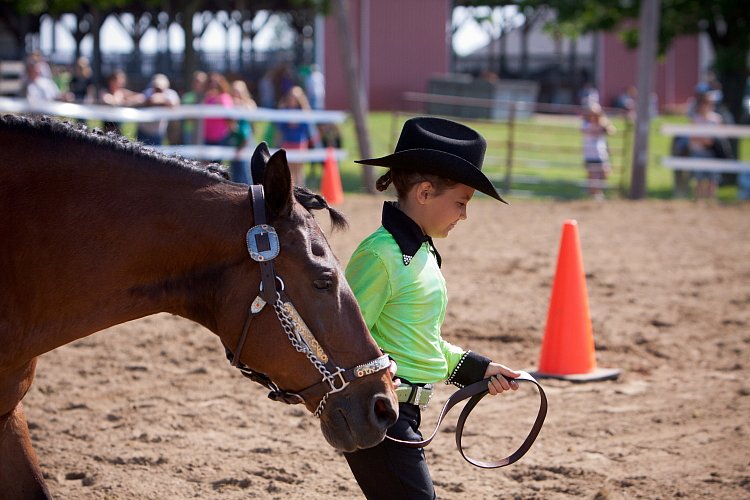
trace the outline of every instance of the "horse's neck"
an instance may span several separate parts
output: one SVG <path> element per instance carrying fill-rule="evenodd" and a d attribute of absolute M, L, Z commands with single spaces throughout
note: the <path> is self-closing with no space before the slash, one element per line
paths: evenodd
<path fill-rule="evenodd" d="M 24 239 L 26 254 L 17 259 L 19 274 L 28 273 L 25 292 L 34 298 L 23 306 L 36 327 L 61 331 L 64 343 L 113 325 L 160 311 L 166 311 L 190 317 L 190 311 L 195 312 L 197 298 L 188 294 L 201 293 L 201 288 L 247 256 L 244 246 L 244 233 L 251 224 L 251 214 L 246 192 L 239 186 L 217 181 L 206 175 L 139 159 L 140 165 L 129 165 L 127 155 L 114 154 L 106 158 L 107 166 L 95 175 L 91 168 L 63 166 L 47 173 L 47 177 L 36 182 L 30 207 L 48 207 L 34 216 L 33 228 L 19 229 L 16 234 Z"/>

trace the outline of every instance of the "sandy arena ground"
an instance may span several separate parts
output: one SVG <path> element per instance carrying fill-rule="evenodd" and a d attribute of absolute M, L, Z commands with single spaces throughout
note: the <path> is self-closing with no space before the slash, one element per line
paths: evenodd
<path fill-rule="evenodd" d="M 623 369 L 618 381 L 582 384 L 545 380 L 550 413 L 535 446 L 519 463 L 504 469 L 479 470 L 458 455 L 451 432 L 457 411 L 427 451 L 440 498 L 598 499 L 653 498 L 730 499 L 750 498 L 750 331 L 750 206 L 673 202 L 548 202 L 516 201 L 506 207 L 485 198 L 471 202 L 468 221 L 460 224 L 447 240 L 437 240 L 451 297 L 443 337 L 516 368 L 531 369 L 538 363 L 563 220 L 578 219 L 599 366 Z M 183 318 L 162 314 L 114 327 L 47 354 L 40 359 L 36 381 L 25 401 L 35 445 L 52 494 L 59 499 L 306 498 L 362 498 L 342 456 L 327 445 L 314 418 L 305 411 L 266 399 L 266 391 L 245 379 L 227 363 L 217 337 Z M 469 455 L 479 458 L 497 458 L 522 439 L 536 410 L 537 396 L 529 386 L 515 394 L 482 400 L 465 432 Z M 379 225 L 381 198 L 349 195 L 341 208 L 350 218 L 351 230 L 331 235 L 331 243 L 344 265 L 359 240 Z M 453 387 L 441 385 L 423 420 L 427 431 Z"/>

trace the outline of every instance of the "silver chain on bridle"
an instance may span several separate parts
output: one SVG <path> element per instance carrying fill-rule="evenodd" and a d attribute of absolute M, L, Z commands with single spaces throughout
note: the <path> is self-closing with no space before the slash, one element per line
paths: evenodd
<path fill-rule="evenodd" d="M 292 318 L 285 310 L 284 304 L 281 300 L 280 294 L 277 294 L 277 300 L 273 307 L 279 321 L 290 342 L 297 352 L 303 353 L 310 362 L 323 377 L 322 381 L 329 384 L 331 390 L 325 393 L 313 415 L 319 417 L 323 410 L 330 394 L 331 394 L 342 390 L 350 384 L 342 377 L 343 369 L 337 367 L 337 371 L 332 374 L 326 367 L 324 362 L 319 359 L 301 335 Z M 336 386 L 336 375 L 340 381 L 340 386 Z"/>
<path fill-rule="evenodd" d="M 320 417 L 331 394 L 341 391 L 347 387 L 352 380 L 390 368 L 390 358 L 384 355 L 346 370 L 334 364 L 317 341 L 291 302 L 283 299 L 284 282 L 275 272 L 272 260 L 281 252 L 277 233 L 273 227 L 265 223 L 265 205 L 262 185 L 251 185 L 250 190 L 256 223 L 248 232 L 246 237 L 248 249 L 252 259 L 259 263 L 261 267 L 260 292 L 251 306 L 237 346 L 233 352 L 226 348 L 227 355 L 232 365 L 238 367 L 245 376 L 271 389 L 270 398 L 291 404 L 306 402 L 303 394 L 316 391 L 320 384 L 327 384 L 328 388 L 323 394 L 313 415 Z M 321 381 L 297 393 L 282 390 L 266 375 L 254 371 L 239 361 L 252 320 L 262 311 L 269 300 L 273 302 L 273 309 L 288 339 L 296 351 L 305 355 L 322 377 Z M 276 286 L 277 280 L 280 286 L 280 291 Z"/>

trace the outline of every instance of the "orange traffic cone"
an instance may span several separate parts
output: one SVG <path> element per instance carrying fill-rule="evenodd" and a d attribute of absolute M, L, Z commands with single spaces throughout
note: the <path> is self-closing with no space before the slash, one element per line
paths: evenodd
<path fill-rule="evenodd" d="M 340 175 L 334 150 L 331 146 L 327 150 L 327 154 L 323 170 L 321 181 L 321 193 L 330 205 L 336 205 L 343 202 L 343 192 Z"/>
<path fill-rule="evenodd" d="M 563 229 L 556 270 L 549 306 L 547 322 L 540 357 L 539 368 L 536 374 L 540 377 L 556 378 L 581 382 L 588 381 L 616 379 L 619 375 L 621 370 L 615 369 L 596 368 L 595 348 L 589 311 L 588 296 L 579 239 L 577 221 L 573 220 L 566 220 L 563 225 Z"/>

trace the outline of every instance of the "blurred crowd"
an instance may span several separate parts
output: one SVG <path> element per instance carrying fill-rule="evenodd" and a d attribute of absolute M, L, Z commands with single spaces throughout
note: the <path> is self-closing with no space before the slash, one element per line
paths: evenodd
<path fill-rule="evenodd" d="M 257 96 L 252 95 L 248 81 L 240 78 L 229 80 L 222 73 L 198 71 L 194 72 L 187 88 L 181 93 L 172 88 L 169 78 L 161 73 L 154 74 L 145 89 L 129 90 L 126 72 L 118 69 L 107 75 L 105 85 L 98 92 L 94 85 L 92 69 L 87 58 L 81 56 L 68 71 L 54 71 L 39 53 L 33 53 L 26 61 L 23 94 L 30 101 L 58 101 L 132 107 L 172 107 L 201 104 L 252 110 L 258 107 L 309 111 L 325 108 L 325 82 L 323 74 L 315 64 L 295 71 L 291 64 L 282 63 L 270 69 L 252 86 L 257 89 Z M 249 166 L 242 153 L 256 144 L 256 135 L 272 147 L 282 147 L 288 150 L 305 150 L 312 147 L 341 147 L 340 132 L 335 124 L 318 124 L 291 122 L 269 122 L 264 131 L 256 131 L 251 122 L 243 119 L 208 118 L 201 120 L 183 120 L 179 122 L 159 121 L 138 123 L 136 140 L 148 145 L 181 144 L 200 144 L 235 147 L 236 157 L 229 162 L 231 178 L 238 182 L 250 183 Z M 290 163 L 295 185 L 305 186 L 305 169 L 303 163 Z M 102 122 L 102 128 L 108 132 L 122 133 L 121 124 L 114 122 Z"/>
<path fill-rule="evenodd" d="M 707 169 L 690 172 L 675 170 L 675 196 L 686 197 L 692 194 L 697 199 L 714 199 L 719 185 L 737 183 L 739 200 L 750 200 L 750 172 L 730 173 Z M 686 103 L 686 114 L 692 124 L 710 126 L 735 123 L 733 117 L 724 104 L 723 93 L 721 84 L 712 72 L 708 72 L 703 80 L 696 84 L 693 97 Z M 707 136 L 674 137 L 671 149 L 672 156 L 680 156 L 701 159 L 719 159 L 736 160 L 738 156 L 738 148 L 736 139 L 706 135 Z"/>
<path fill-rule="evenodd" d="M 602 110 L 597 89 L 591 85 L 585 85 L 578 96 L 583 110 L 584 161 L 590 182 L 589 194 L 596 198 L 604 197 L 601 190 L 597 188 L 605 180 L 610 169 L 606 136 L 613 133 L 614 129 Z M 707 168 L 703 170 L 674 170 L 674 197 L 693 197 L 697 199 L 716 199 L 718 186 L 736 182 L 739 200 L 750 200 L 750 172 L 729 173 Z M 712 72 L 707 72 L 704 78 L 695 85 L 693 95 L 682 108 L 692 124 L 710 126 L 735 123 L 724 103 L 721 83 Z M 737 159 L 737 140 L 707 135 L 703 136 L 678 136 L 673 139 L 670 155 L 708 160 L 713 159 Z M 626 118 L 632 122 L 636 116 L 637 88 L 630 85 L 613 101 L 613 106 L 624 110 Z M 656 94 L 652 93 L 649 100 L 649 112 L 652 117 L 657 116 L 658 104 Z"/>

